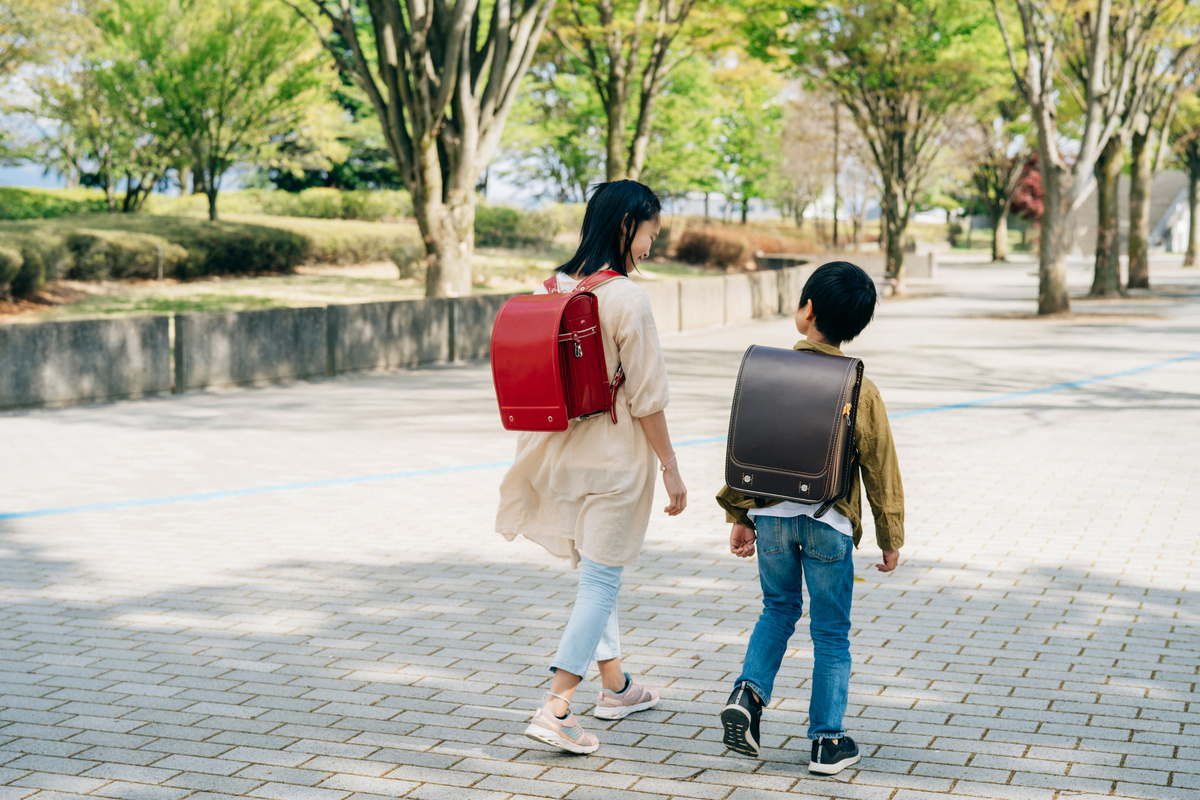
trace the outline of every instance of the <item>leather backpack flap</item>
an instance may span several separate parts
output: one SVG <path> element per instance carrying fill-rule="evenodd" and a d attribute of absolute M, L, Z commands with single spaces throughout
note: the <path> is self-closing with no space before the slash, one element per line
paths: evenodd
<path fill-rule="evenodd" d="M 841 496 L 846 490 L 853 451 L 853 431 L 862 372 L 862 360 L 813 352 L 751 346 L 743 358 L 731 412 L 726 469 L 726 483 L 744 494 L 816 504 Z"/>
<path fill-rule="evenodd" d="M 502 423 L 507 430 L 528 431 L 560 431 L 566 429 L 569 417 L 563 383 L 560 337 L 563 317 L 571 295 L 552 294 L 548 295 L 524 295 L 512 298 L 503 304 L 495 319 L 491 340 L 491 361 L 493 377 Z"/>

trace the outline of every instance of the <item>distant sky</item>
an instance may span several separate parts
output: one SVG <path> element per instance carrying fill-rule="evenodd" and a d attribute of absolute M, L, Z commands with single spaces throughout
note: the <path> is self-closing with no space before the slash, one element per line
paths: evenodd
<path fill-rule="evenodd" d="M 43 175 L 44 169 L 41 165 L 22 165 L 20 166 L 6 166 L 0 167 L 0 186 L 10 186 L 48 188 L 60 187 L 65 184 L 55 173 L 48 177 Z"/>

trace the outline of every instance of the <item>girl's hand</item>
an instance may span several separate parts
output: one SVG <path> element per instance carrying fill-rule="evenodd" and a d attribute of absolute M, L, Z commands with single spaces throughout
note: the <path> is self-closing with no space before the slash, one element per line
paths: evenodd
<path fill-rule="evenodd" d="M 670 516 L 675 516 L 683 512 L 686 507 L 687 490 L 680 475 L 677 462 L 673 461 L 668 464 L 663 472 L 663 481 L 671 502 L 663 511 Z"/>
<path fill-rule="evenodd" d="M 755 552 L 756 533 L 754 529 L 736 522 L 732 527 L 730 538 L 730 549 L 733 554 L 739 557 L 745 558 L 753 556 Z"/>

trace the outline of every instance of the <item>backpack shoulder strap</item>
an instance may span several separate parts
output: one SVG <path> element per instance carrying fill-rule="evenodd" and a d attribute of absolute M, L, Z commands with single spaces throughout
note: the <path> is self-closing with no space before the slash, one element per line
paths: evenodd
<path fill-rule="evenodd" d="M 590 291 L 602 284 L 617 278 L 627 277 L 613 270 L 601 270 L 579 282 L 571 292 Z M 560 273 L 556 272 L 553 276 L 542 283 L 549 293 L 560 293 L 557 281 Z"/>
<path fill-rule="evenodd" d="M 591 291 L 600 285 L 614 279 L 626 277 L 622 275 L 614 270 L 602 270 L 586 278 L 576 287 L 576 291 Z"/>

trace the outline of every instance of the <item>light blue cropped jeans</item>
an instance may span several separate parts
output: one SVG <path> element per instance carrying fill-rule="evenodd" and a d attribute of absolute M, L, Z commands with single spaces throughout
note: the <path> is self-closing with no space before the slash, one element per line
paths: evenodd
<path fill-rule="evenodd" d="M 561 669 L 582 678 L 586 676 L 588 667 L 591 663 L 620 657 L 619 629 L 617 608 L 623 568 L 603 565 L 581 556 L 577 594 L 570 616 L 551 666 L 551 672 Z"/>

